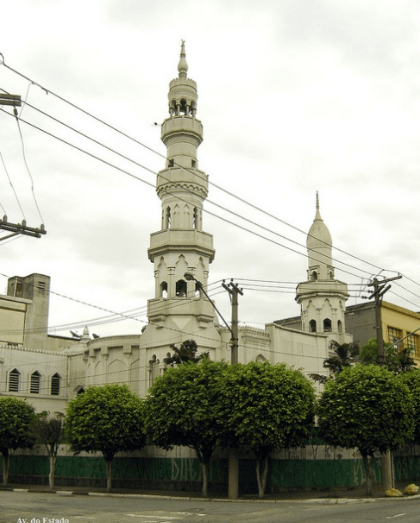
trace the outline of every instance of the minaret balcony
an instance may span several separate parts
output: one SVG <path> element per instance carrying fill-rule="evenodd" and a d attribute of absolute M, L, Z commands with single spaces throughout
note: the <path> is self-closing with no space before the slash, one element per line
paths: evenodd
<path fill-rule="evenodd" d="M 199 323 L 207 324 L 215 321 L 215 314 L 213 306 L 207 299 L 203 298 L 174 297 L 170 299 L 160 298 L 148 300 L 148 308 L 147 315 L 150 321 L 158 324 L 164 321 L 166 317 L 171 316 L 195 317 Z"/>
<path fill-rule="evenodd" d="M 318 280 L 314 281 L 307 281 L 299 284 L 296 291 L 296 299 L 300 304 L 300 299 L 321 296 L 331 296 L 340 297 L 345 300 L 349 298 L 348 288 L 347 284 L 336 280 L 331 281 Z"/>
<path fill-rule="evenodd" d="M 148 250 L 149 259 L 153 262 L 155 257 L 164 255 L 169 252 L 195 252 L 208 258 L 210 263 L 214 260 L 215 251 L 213 248 L 213 235 L 194 229 L 168 229 L 151 234 L 150 248 Z"/>
<path fill-rule="evenodd" d="M 197 146 L 203 141 L 203 126 L 200 120 L 197 119 L 190 116 L 183 116 L 176 116 L 165 120 L 162 125 L 161 139 L 167 146 L 167 140 L 170 138 L 180 134 L 188 134 L 193 136 L 197 142 Z"/>

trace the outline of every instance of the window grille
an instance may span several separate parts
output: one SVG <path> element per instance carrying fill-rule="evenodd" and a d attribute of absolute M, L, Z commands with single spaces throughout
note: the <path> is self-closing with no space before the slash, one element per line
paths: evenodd
<path fill-rule="evenodd" d="M 53 375 L 51 379 L 51 395 L 59 395 L 60 393 L 60 382 L 61 378 L 59 374 L 57 373 Z"/>
<path fill-rule="evenodd" d="M 39 394 L 40 390 L 40 380 L 41 374 L 37 371 L 35 371 L 35 372 L 31 374 L 30 387 L 30 393 L 35 394 Z"/>
<path fill-rule="evenodd" d="M 9 392 L 18 392 L 19 390 L 20 372 L 16 369 L 14 369 L 10 372 L 9 377 Z"/>

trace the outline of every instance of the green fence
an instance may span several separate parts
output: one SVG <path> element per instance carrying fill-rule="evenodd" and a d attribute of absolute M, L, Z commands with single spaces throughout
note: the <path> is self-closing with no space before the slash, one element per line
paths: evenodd
<path fill-rule="evenodd" d="M 271 459 L 267 487 L 267 492 L 296 489 L 321 489 L 358 487 L 365 483 L 364 465 L 362 459 L 345 459 L 338 457 L 332 459 Z M 197 459 L 172 457 L 150 458 L 132 456 L 134 457 L 115 457 L 113 464 L 113 487 L 118 488 L 127 488 L 151 490 L 187 490 L 198 491 L 201 487 L 201 468 Z M 56 485 L 105 486 L 105 462 L 101 456 L 84 457 L 69 455 L 58 456 L 56 464 Z M 32 483 L 48 483 L 49 463 L 48 457 L 32 455 L 12 455 L 9 474 L 11 483 L 31 484 Z M 394 457 L 396 480 L 414 480 L 420 476 L 420 456 L 409 454 Z M 211 461 L 209 469 L 209 486 L 211 492 L 226 492 L 228 483 L 228 459 L 218 458 Z M 239 459 L 240 493 L 257 492 L 255 469 L 255 459 Z M 381 483 L 381 458 L 375 460 L 373 475 L 373 483 Z"/>

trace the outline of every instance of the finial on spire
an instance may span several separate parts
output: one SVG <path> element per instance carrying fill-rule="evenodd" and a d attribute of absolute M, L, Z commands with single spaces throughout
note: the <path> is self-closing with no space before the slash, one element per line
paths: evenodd
<path fill-rule="evenodd" d="M 179 78 L 184 79 L 188 78 L 187 77 L 188 65 L 186 60 L 185 45 L 185 40 L 181 40 L 182 43 L 181 46 L 180 60 L 178 65 L 179 77 Z"/>
<path fill-rule="evenodd" d="M 317 190 L 316 193 L 316 209 L 319 210 L 319 194 Z"/>

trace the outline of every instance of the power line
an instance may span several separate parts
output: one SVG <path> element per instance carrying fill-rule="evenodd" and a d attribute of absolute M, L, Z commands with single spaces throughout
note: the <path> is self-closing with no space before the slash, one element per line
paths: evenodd
<path fill-rule="evenodd" d="M 167 159 L 164 155 L 152 148 L 146 145 L 124 132 L 106 122 L 54 92 L 44 87 L 5 63 L 4 57 L 0 52 L 0 64 L 27 81 L 43 90 L 46 94 L 50 94 L 59 100 L 98 122 L 128 139 L 154 153 L 161 157 Z M 306 232 L 277 217 L 231 192 L 214 183 L 214 182 L 209 181 L 209 183 L 221 191 L 273 219 L 303 234 L 307 235 Z M 336 250 L 368 265 L 381 270 L 386 270 L 382 268 L 345 251 L 335 247 Z M 196 176 L 194 171 L 178 165 L 179 167 Z M 371 275 L 373 274 L 358 268 L 356 269 Z M 322 242 L 331 247 L 333 247 L 326 242 Z M 389 271 L 393 272 L 397 271 Z"/>

